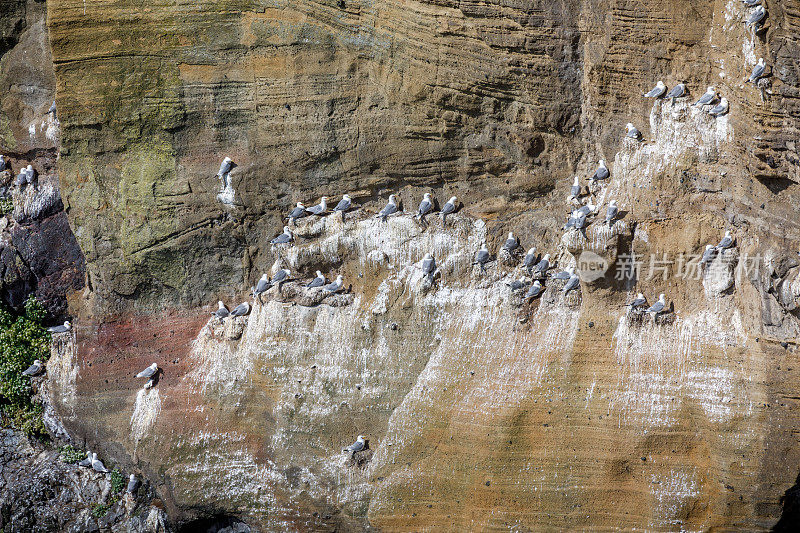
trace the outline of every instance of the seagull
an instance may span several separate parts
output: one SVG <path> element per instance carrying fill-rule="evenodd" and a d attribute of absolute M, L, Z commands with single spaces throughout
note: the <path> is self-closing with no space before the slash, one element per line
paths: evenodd
<path fill-rule="evenodd" d="M 507 285 L 510 287 L 512 292 L 514 292 L 523 289 L 527 284 L 524 277 L 523 277 L 513 281 Z"/>
<path fill-rule="evenodd" d="M 296 220 L 305 216 L 308 214 L 304 205 L 302 202 L 297 202 L 296 207 L 292 209 L 287 218 L 288 218 L 290 223 L 294 223 L 296 226 Z"/>
<path fill-rule="evenodd" d="M 637 140 L 641 140 L 641 134 L 638 129 L 634 127 L 632 123 L 626 123 L 626 138 L 629 138 Z"/>
<path fill-rule="evenodd" d="M 349 210 L 352 204 L 352 200 L 348 194 L 344 194 L 342 198 L 338 203 L 333 210 L 333 212 L 342 212 L 342 218 L 344 221 L 345 212 Z"/>
<path fill-rule="evenodd" d="M 537 278 L 533 283 L 526 293 L 524 298 L 534 298 L 538 296 L 543 292 L 543 288 L 539 280 Z"/>
<path fill-rule="evenodd" d="M 545 273 L 550 268 L 550 264 L 549 260 L 550 258 L 550 254 L 545 254 L 541 261 L 534 267 L 534 273 Z"/>
<path fill-rule="evenodd" d="M 526 254 L 523 261 L 523 265 L 527 270 L 530 275 L 532 269 L 535 265 L 536 261 L 536 247 L 531 247 Z"/>
<path fill-rule="evenodd" d="M 651 98 L 660 98 L 666 93 L 667 89 L 663 81 L 659 80 L 656 84 L 655 87 L 648 92 L 643 95 L 644 97 Z"/>
<path fill-rule="evenodd" d="M 508 238 L 501 248 L 510 254 L 512 252 L 519 246 L 519 240 L 514 236 L 513 232 L 509 232 Z"/>
<path fill-rule="evenodd" d="M 79 465 L 78 466 L 90 468 L 91 467 L 92 461 L 92 454 L 91 452 L 87 450 L 87 454 L 86 458 L 77 463 Z"/>
<path fill-rule="evenodd" d="M 573 184 L 571 188 L 571 197 L 576 198 L 580 197 L 581 188 L 579 178 L 579 176 L 575 176 Z"/>
<path fill-rule="evenodd" d="M 249 314 L 250 310 L 250 304 L 247 302 L 245 302 L 240 304 L 231 311 L 230 316 L 235 317 L 243 316 Z"/>
<path fill-rule="evenodd" d="M 578 288 L 580 284 L 580 280 L 578 275 L 573 273 L 561 291 L 565 294 L 574 289 Z"/>
<path fill-rule="evenodd" d="M 646 310 L 645 312 L 652 313 L 654 318 L 659 314 L 663 312 L 666 308 L 665 294 L 660 294 L 658 301 Z"/>
<path fill-rule="evenodd" d="M 490 255 L 485 243 L 481 245 L 481 249 L 477 253 L 475 257 L 473 264 L 479 264 L 482 270 L 485 271 L 485 264 L 489 262 L 490 258 Z"/>
<path fill-rule="evenodd" d="M 729 109 L 729 104 L 726 98 L 723 97 L 718 104 L 709 111 L 709 114 L 716 117 L 723 115 L 727 113 Z"/>
<path fill-rule="evenodd" d="M 711 262 L 716 254 L 717 250 L 715 246 L 708 244 L 706 247 L 701 259 L 701 265 L 706 265 Z"/>
<path fill-rule="evenodd" d="M 93 469 L 97 472 L 102 473 L 108 473 L 109 471 L 104 465 L 97 457 L 97 453 L 92 453 L 92 460 L 91 465 Z"/>
<path fill-rule="evenodd" d="M 667 93 L 666 97 L 672 99 L 672 104 L 674 104 L 676 98 L 682 97 L 686 94 L 685 83 L 679 83 L 674 87 Z"/>
<path fill-rule="evenodd" d="M 326 280 L 324 275 L 318 270 L 316 272 L 316 276 L 311 282 L 306 285 L 306 288 L 314 288 L 321 287 L 325 284 Z"/>
<path fill-rule="evenodd" d="M 279 244 L 284 244 L 292 242 L 294 238 L 292 233 L 288 226 L 284 226 L 283 233 L 279 235 L 275 238 L 270 241 L 270 244 L 274 245 Z"/>
<path fill-rule="evenodd" d="M 605 179 L 609 177 L 609 171 L 606 165 L 604 160 L 600 159 L 598 164 L 598 168 L 596 170 L 594 174 L 590 179 L 592 181 L 597 181 Z"/>
<path fill-rule="evenodd" d="M 153 363 L 134 377 L 138 378 L 152 378 L 159 370 L 157 363 Z"/>
<path fill-rule="evenodd" d="M 573 276 L 574 272 L 574 267 L 570 266 L 565 270 L 552 275 L 551 278 L 557 280 L 569 280 Z"/>
<path fill-rule="evenodd" d="M 713 86 L 709 86 L 704 94 L 699 98 L 697 102 L 695 102 L 694 106 L 703 105 L 708 105 L 713 103 L 717 98 L 717 94 L 715 89 Z"/>
<path fill-rule="evenodd" d="M 306 208 L 306 211 L 311 214 L 320 216 L 324 215 L 327 210 L 327 201 L 328 197 L 322 196 L 319 204 L 311 207 Z"/>
<path fill-rule="evenodd" d="M 254 297 L 259 295 L 267 291 L 270 287 L 270 282 L 269 277 L 265 272 L 261 277 L 255 287 L 253 287 L 252 292 Z"/>
<path fill-rule="evenodd" d="M 716 247 L 717 250 L 724 250 L 732 247 L 734 243 L 734 239 L 731 235 L 730 231 L 726 231 L 724 237 Z"/>
<path fill-rule="evenodd" d="M 647 305 L 647 300 L 641 292 L 639 292 L 633 301 L 627 305 L 633 310 Z"/>
<path fill-rule="evenodd" d="M 343 278 L 341 275 L 337 275 L 337 277 L 335 281 L 325 286 L 324 289 L 330 293 L 335 293 L 341 290 L 343 286 Z"/>
<path fill-rule="evenodd" d="M 436 263 L 431 253 L 427 253 L 424 257 L 422 263 L 422 268 L 423 274 L 427 275 L 430 281 L 433 281 L 433 277 L 436 269 Z"/>
<path fill-rule="evenodd" d="M 16 179 L 16 183 L 20 188 L 20 189 L 24 188 L 27 183 L 27 174 L 24 169 L 22 169 Z"/>
<path fill-rule="evenodd" d="M 746 25 L 754 25 L 760 22 L 764 19 L 766 15 L 766 11 L 763 5 L 760 5 L 754 10 L 746 21 Z"/>
<path fill-rule="evenodd" d="M 350 453 L 352 455 L 358 452 L 363 450 L 365 446 L 365 436 L 359 435 L 354 443 L 344 448 L 343 447 L 343 452 Z"/>
<path fill-rule="evenodd" d="M 747 82 L 754 83 L 760 78 L 762 77 L 765 71 L 765 64 L 763 58 L 759 58 L 757 65 L 755 65 Z"/>
<path fill-rule="evenodd" d="M 233 165 L 232 161 L 230 157 L 225 157 L 221 164 L 218 172 L 217 177 L 223 181 L 223 185 L 227 188 L 228 184 L 228 175 L 231 170 Z"/>
<path fill-rule="evenodd" d="M 742 0 L 745 6 L 748 7 L 754 7 L 760 4 L 762 0 Z"/>
<path fill-rule="evenodd" d="M 391 194 L 389 198 L 387 205 L 375 216 L 380 219 L 385 222 L 388 216 L 397 212 L 398 208 L 396 199 L 395 195 Z"/>
<path fill-rule="evenodd" d="M 53 114 L 54 118 L 56 114 L 56 103 L 57 102 L 53 101 L 48 111 L 48 114 Z"/>
<path fill-rule="evenodd" d="M 606 217 L 606 222 L 608 226 L 611 226 L 613 221 L 617 215 L 619 210 L 618 209 L 617 204 L 615 200 L 611 200 L 607 206 Z"/>
<path fill-rule="evenodd" d="M 140 484 L 135 475 L 131 474 L 129 477 L 129 483 L 128 481 L 126 492 L 131 494 L 135 494 L 138 490 Z"/>
<path fill-rule="evenodd" d="M 574 212 L 580 215 L 587 216 L 592 213 L 596 212 L 597 206 L 589 202 L 587 204 L 582 206 Z"/>
<path fill-rule="evenodd" d="M 230 315 L 229 311 L 222 301 L 218 301 L 218 308 L 212 315 L 221 320 L 222 320 Z"/>
<path fill-rule="evenodd" d="M 448 201 L 442 208 L 441 213 L 443 220 L 443 225 L 446 221 L 446 216 L 451 213 L 455 212 L 456 207 L 457 197 L 453 195 Z"/>
<path fill-rule="evenodd" d="M 290 270 L 285 268 L 277 271 L 274 275 L 272 279 L 269 283 L 269 289 L 273 286 L 278 285 L 280 291 L 280 286 L 287 280 L 290 274 Z"/>
<path fill-rule="evenodd" d="M 8 163 L 5 161 L 4 156 L 5 155 L 0 155 L 0 171 L 3 171 L 7 169 L 8 167 Z"/>
<path fill-rule="evenodd" d="M 32 165 L 27 165 L 24 171 L 26 175 L 27 184 L 34 184 L 34 190 L 36 190 L 36 184 L 38 176 L 38 172 L 33 169 Z"/>
<path fill-rule="evenodd" d="M 21 373 L 25 376 L 36 376 L 40 374 L 43 370 L 44 366 L 41 360 L 36 359 L 31 366 Z"/>
<path fill-rule="evenodd" d="M 51 333 L 63 333 L 71 330 L 71 324 L 69 321 L 65 321 L 62 325 L 54 326 L 47 328 L 47 331 Z"/>
<path fill-rule="evenodd" d="M 416 216 L 422 223 L 426 223 L 424 218 L 431 210 L 433 206 L 431 197 L 430 193 L 425 193 L 422 201 L 420 202 Z"/>

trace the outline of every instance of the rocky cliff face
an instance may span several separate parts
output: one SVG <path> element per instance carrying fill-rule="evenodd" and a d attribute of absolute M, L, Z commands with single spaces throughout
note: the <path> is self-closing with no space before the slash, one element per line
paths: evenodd
<path fill-rule="evenodd" d="M 682 529 L 769 530 L 781 516 L 781 497 L 797 479 L 796 348 L 800 287 L 797 132 L 797 31 L 800 3 L 767 3 L 768 20 L 757 32 L 742 23 L 748 11 L 739 1 L 381 2 L 270 3 L 254 1 L 138 6 L 71 0 L 50 0 L 46 5 L 61 130 L 59 175 L 63 200 L 88 270 L 86 298 L 71 298 L 77 329 L 57 340 L 48 366 L 50 405 L 73 439 L 146 473 L 175 523 L 234 516 L 262 530 Z M 578 292 L 562 293 L 563 282 L 549 280 L 542 298 L 526 302 L 507 285 L 524 274 L 517 258 L 500 253 L 484 274 L 471 260 L 483 241 L 496 253 L 508 231 L 583 277 Z M 347 192 L 361 207 L 344 218 L 301 219 L 293 246 L 269 246 L 291 204 Z M 402 214 L 380 223 L 371 214 L 395 191 L 411 212 L 425 190 L 441 202 L 455 193 L 465 206 L 445 224 L 433 217 L 427 227 Z M 583 195 L 602 215 L 583 231 L 561 229 L 575 203 L 567 198 L 573 175 L 586 180 L 602 157 L 612 176 Z M 625 305 L 637 293 L 667 295 L 670 312 L 658 318 L 630 316 Z M 296 279 L 254 300 L 246 294 L 262 271 L 289 267 Z M 299 285 L 316 270 L 346 279 L 346 294 L 326 297 Z M 254 305 L 249 317 L 209 321 L 210 303 L 220 298 L 234 304 L 247 299 Z M 658 80 L 687 83 L 689 97 L 654 102 L 640 96 Z M 710 84 L 730 101 L 730 113 L 714 118 L 693 103 Z M 729 230 L 737 243 L 703 269 L 689 259 Z M 131 376 L 154 361 L 164 372 L 149 390 Z M 237 163 L 227 190 L 214 175 L 225 154 Z M 431 251 L 441 270 L 432 282 L 423 279 L 419 261 Z M 743 83 L 759 56 L 767 59 L 767 77 L 756 85 Z M 369 447 L 352 458 L 340 451 L 361 433 Z M 604 226 L 602 216 L 611 199 L 620 205 L 620 220 Z M 642 130 L 644 142 L 622 139 L 627 121 Z"/>

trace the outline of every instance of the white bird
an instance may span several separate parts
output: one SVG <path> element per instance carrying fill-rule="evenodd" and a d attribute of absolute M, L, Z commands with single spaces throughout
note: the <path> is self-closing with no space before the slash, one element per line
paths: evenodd
<path fill-rule="evenodd" d="M 619 211 L 615 200 L 611 200 L 607 206 L 606 217 L 606 222 L 608 226 L 611 226 Z"/>
<path fill-rule="evenodd" d="M 641 292 L 639 292 L 633 301 L 627 305 L 633 310 L 647 305 L 647 300 Z"/>
<path fill-rule="evenodd" d="M 327 201 L 328 197 L 322 196 L 319 204 L 311 207 L 306 208 L 306 211 L 311 214 L 320 216 L 325 214 L 327 210 Z"/>
<path fill-rule="evenodd" d="M 523 265 L 527 270 L 530 275 L 532 269 L 535 265 L 536 261 L 536 247 L 531 247 L 526 254 L 523 261 Z"/>
<path fill-rule="evenodd" d="M 302 202 L 297 202 L 296 207 L 292 209 L 287 218 L 288 218 L 290 223 L 294 223 L 296 226 L 296 220 L 305 216 L 308 214 L 304 205 Z"/>
<path fill-rule="evenodd" d="M 138 378 L 152 378 L 159 370 L 157 363 L 153 363 L 134 377 Z"/>
<path fill-rule="evenodd" d="M 730 231 L 726 231 L 723 238 L 720 242 L 716 247 L 717 250 L 723 250 L 733 247 L 734 240 L 731 235 Z"/>
<path fill-rule="evenodd" d="M 352 200 L 348 194 L 344 194 L 342 198 L 338 203 L 333 210 L 333 212 L 342 212 L 342 218 L 344 221 L 345 212 L 351 208 L 352 204 Z"/>
<path fill-rule="evenodd" d="M 26 180 L 28 184 L 33 184 L 35 189 L 35 184 L 38 177 L 38 173 L 30 164 L 26 166 L 25 172 L 26 176 Z"/>
<path fill-rule="evenodd" d="M 423 259 L 422 264 L 422 270 L 425 275 L 432 281 L 436 268 L 436 262 L 431 253 L 426 253 Z"/>
<path fill-rule="evenodd" d="M 47 331 L 53 333 L 63 333 L 71 330 L 71 324 L 69 321 L 65 321 L 62 325 L 54 326 L 47 328 Z"/>
<path fill-rule="evenodd" d="M 255 287 L 253 287 L 253 296 L 257 296 L 267 291 L 271 287 L 269 277 L 265 272 L 261 277 Z"/>
<path fill-rule="evenodd" d="M 398 207 L 395 195 L 391 194 L 389 198 L 387 205 L 376 215 L 376 218 L 380 218 L 382 221 L 386 221 L 388 216 L 393 214 L 398 211 Z"/>
<path fill-rule="evenodd" d="M 250 310 L 250 304 L 247 302 L 245 302 L 240 304 L 231 311 L 230 316 L 233 317 L 243 316 L 249 314 Z"/>
<path fill-rule="evenodd" d="M 289 276 L 291 273 L 289 269 L 284 268 L 277 271 L 269 283 L 270 287 L 277 285 L 280 287 L 284 282 L 288 280 Z"/>
<path fill-rule="evenodd" d="M 672 103 L 674 104 L 676 98 L 682 97 L 686 94 L 685 83 L 679 83 L 674 87 L 667 93 L 666 97 L 672 99 Z"/>
<path fill-rule="evenodd" d="M 534 267 L 534 273 L 544 273 L 550 268 L 550 264 L 549 260 L 550 258 L 550 254 L 545 254 L 541 261 Z"/>
<path fill-rule="evenodd" d="M 754 83 L 760 78 L 762 77 L 765 71 L 765 65 L 764 58 L 760 58 L 757 64 L 753 69 L 750 76 L 746 82 Z"/>
<path fill-rule="evenodd" d="M 626 137 L 629 138 L 639 140 L 641 139 L 641 134 L 638 129 L 634 127 L 632 123 L 626 123 Z"/>
<path fill-rule="evenodd" d="M 430 193 L 424 193 L 423 200 L 420 202 L 416 216 L 422 223 L 425 223 L 424 217 L 430 212 L 433 206 L 431 195 Z"/>
<path fill-rule="evenodd" d="M 507 284 L 510 288 L 512 292 L 514 292 L 522 289 L 527 286 L 527 282 L 526 282 L 524 277 L 522 277 L 517 280 L 513 280 L 510 284 Z"/>
<path fill-rule="evenodd" d="M 225 157 L 221 164 L 218 172 L 217 177 L 223 181 L 224 188 L 228 186 L 228 176 L 231 170 L 233 165 L 232 161 L 230 157 Z"/>
<path fill-rule="evenodd" d="M 764 19 L 766 15 L 766 11 L 763 5 L 760 5 L 753 11 L 746 21 L 746 25 L 754 25 L 760 22 Z"/>
<path fill-rule="evenodd" d="M 92 463 L 92 452 L 87 450 L 87 453 L 86 458 L 77 463 L 79 467 L 80 466 L 83 467 L 90 468 Z"/>
<path fill-rule="evenodd" d="M 55 101 L 53 101 L 48 111 L 48 114 L 53 114 L 54 118 L 57 110 Z"/>
<path fill-rule="evenodd" d="M 21 373 L 25 376 L 36 376 L 40 374 L 43 370 L 44 366 L 41 360 L 36 359 L 31 366 Z"/>
<path fill-rule="evenodd" d="M 533 282 L 533 283 L 526 293 L 525 298 L 534 298 L 538 296 L 542 293 L 543 287 L 538 279 Z"/>
<path fill-rule="evenodd" d="M 648 92 L 644 94 L 644 97 L 651 98 L 660 98 L 666 93 L 667 89 L 663 81 L 659 80 L 654 88 Z"/>
<path fill-rule="evenodd" d="M 700 261 L 701 265 L 706 265 L 711 262 L 716 254 L 717 249 L 714 245 L 707 245 L 703 254 Z"/>
<path fill-rule="evenodd" d="M 572 187 L 571 188 L 571 197 L 573 198 L 577 198 L 580 196 L 581 188 L 580 183 L 579 176 L 575 176 Z"/>
<path fill-rule="evenodd" d="M 565 270 L 557 273 L 551 276 L 552 279 L 559 280 L 569 280 L 573 276 L 574 272 L 574 267 L 570 266 Z"/>
<path fill-rule="evenodd" d="M 314 288 L 321 287 L 325 284 L 326 280 L 324 275 L 318 270 L 316 272 L 316 276 L 311 282 L 306 285 L 306 288 Z"/>
<path fill-rule="evenodd" d="M 509 232 L 508 238 L 503 245 L 502 249 L 509 253 L 513 252 L 519 245 L 519 240 L 514 236 L 513 232 Z"/>
<path fill-rule="evenodd" d="M 485 264 L 489 262 L 490 258 L 490 253 L 484 242 L 479 250 L 476 255 L 473 264 L 479 264 L 482 271 L 485 271 Z"/>
<path fill-rule="evenodd" d="M 104 465 L 97 457 L 97 453 L 92 453 L 92 461 L 91 465 L 93 469 L 97 472 L 102 473 L 108 473 L 109 471 Z"/>
<path fill-rule="evenodd" d="M 365 446 L 365 436 L 359 435 L 354 443 L 344 448 L 343 451 L 351 454 L 351 455 L 363 450 Z"/>
<path fill-rule="evenodd" d="M 610 173 L 603 159 L 598 161 L 598 166 L 593 176 L 589 179 L 592 181 L 596 181 L 603 180 L 609 177 Z"/>
<path fill-rule="evenodd" d="M 723 115 L 727 113 L 729 109 L 729 104 L 726 98 L 723 97 L 718 104 L 709 111 L 709 114 L 716 117 Z"/>
<path fill-rule="evenodd" d="M 446 216 L 451 213 L 455 212 L 456 207 L 457 197 L 453 195 L 448 201 L 442 208 L 441 213 L 443 220 L 443 225 L 446 221 Z"/>
<path fill-rule="evenodd" d="M 324 289 L 330 293 L 335 293 L 341 290 L 343 286 L 343 279 L 342 275 L 338 275 L 335 281 L 325 286 Z"/>
<path fill-rule="evenodd" d="M 284 226 L 282 233 L 270 241 L 270 244 L 274 245 L 279 244 L 284 244 L 292 242 L 294 239 L 292 232 L 288 226 Z"/>
<path fill-rule="evenodd" d="M 25 169 L 22 169 L 16 179 L 16 183 L 20 188 L 20 189 L 24 188 L 27 183 L 27 175 L 25 171 Z"/>
<path fill-rule="evenodd" d="M 140 484 L 135 475 L 131 474 L 129 477 L 129 481 L 127 485 L 126 492 L 131 494 L 135 494 L 138 490 Z"/>
<path fill-rule="evenodd" d="M 218 309 L 212 313 L 215 317 L 221 320 L 229 316 L 230 313 L 228 309 L 222 301 L 218 301 Z"/>
<path fill-rule="evenodd" d="M 666 308 L 665 294 L 660 294 L 658 301 L 646 310 L 647 313 L 651 313 L 654 317 L 659 314 L 663 312 Z"/>
<path fill-rule="evenodd" d="M 708 105 L 713 103 L 717 98 L 717 94 L 715 89 L 713 86 L 709 86 L 704 94 L 699 98 L 697 102 L 695 102 L 694 106 L 703 105 Z"/>
<path fill-rule="evenodd" d="M 567 282 L 562 290 L 564 294 L 568 293 L 570 291 L 578 288 L 580 284 L 580 280 L 578 275 L 573 273 Z"/>

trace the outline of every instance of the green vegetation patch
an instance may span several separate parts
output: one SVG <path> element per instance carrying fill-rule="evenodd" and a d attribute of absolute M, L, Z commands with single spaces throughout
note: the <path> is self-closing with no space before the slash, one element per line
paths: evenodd
<path fill-rule="evenodd" d="M 75 448 L 71 445 L 65 445 L 60 448 L 60 455 L 61 461 L 65 463 L 72 464 L 76 463 L 86 457 L 85 453 Z"/>
<path fill-rule="evenodd" d="M 42 324 L 45 314 L 43 307 L 32 297 L 25 304 L 24 312 L 17 316 L 4 308 L 0 308 L 0 421 L 4 427 L 12 426 L 33 437 L 43 437 L 47 435 L 42 420 L 42 405 L 33 400 L 30 379 L 21 373 L 37 359 L 45 362 L 49 356 L 50 336 Z"/>

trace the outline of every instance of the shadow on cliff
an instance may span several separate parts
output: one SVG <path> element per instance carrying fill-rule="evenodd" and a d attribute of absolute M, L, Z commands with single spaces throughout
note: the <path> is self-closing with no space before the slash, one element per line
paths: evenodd
<path fill-rule="evenodd" d="M 795 484 L 786 491 L 781 499 L 781 503 L 783 507 L 780 519 L 771 530 L 776 533 L 793 532 L 798 531 L 800 524 L 800 474 L 798 474 Z"/>

